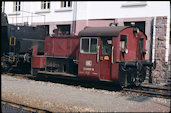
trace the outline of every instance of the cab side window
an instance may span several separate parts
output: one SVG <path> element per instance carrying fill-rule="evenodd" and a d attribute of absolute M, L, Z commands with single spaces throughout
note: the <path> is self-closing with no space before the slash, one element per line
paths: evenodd
<path fill-rule="evenodd" d="M 81 45 L 80 52 L 83 53 L 97 53 L 97 38 L 92 37 L 94 38 L 88 37 L 84 38 L 81 38 Z"/>
<path fill-rule="evenodd" d="M 127 35 L 120 35 L 120 50 L 121 52 L 125 52 L 127 48 Z"/>
<path fill-rule="evenodd" d="M 141 53 L 143 52 L 144 44 L 144 38 L 139 38 L 139 47 L 138 48 Z"/>
<path fill-rule="evenodd" d="M 97 52 L 97 39 L 91 39 L 90 52 Z"/>
<path fill-rule="evenodd" d="M 81 42 L 82 47 L 81 45 L 81 51 L 82 53 L 87 52 L 89 52 L 89 39 L 82 39 L 82 44 Z"/>
<path fill-rule="evenodd" d="M 102 54 L 105 55 L 111 55 L 112 51 L 112 37 L 102 37 Z"/>

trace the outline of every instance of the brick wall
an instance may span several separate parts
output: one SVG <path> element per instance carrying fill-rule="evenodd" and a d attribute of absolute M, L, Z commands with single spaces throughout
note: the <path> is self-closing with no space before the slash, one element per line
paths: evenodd
<path fill-rule="evenodd" d="M 170 86 L 171 86 L 171 43 L 170 42 L 169 59 L 168 59 L 169 61 L 168 61 L 168 80 L 167 80 L 167 84 Z M 171 36 L 170 36 L 171 37 Z M 171 38 L 170 39 L 171 39 Z"/>
<path fill-rule="evenodd" d="M 152 71 L 152 83 L 154 84 L 158 84 L 163 85 L 161 84 L 166 84 L 167 75 L 166 77 L 168 70 L 168 64 L 165 63 L 165 59 L 166 45 L 166 35 L 167 21 L 167 17 L 157 17 L 156 20 L 156 30 L 155 45 L 155 53 L 156 65 L 156 69 Z"/>

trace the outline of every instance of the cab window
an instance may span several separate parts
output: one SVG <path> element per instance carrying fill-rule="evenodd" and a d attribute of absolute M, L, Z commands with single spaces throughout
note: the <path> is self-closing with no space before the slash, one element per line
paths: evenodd
<path fill-rule="evenodd" d="M 127 48 L 127 35 L 120 35 L 120 50 L 121 52 L 125 52 Z"/>
<path fill-rule="evenodd" d="M 82 44 L 81 42 L 82 45 L 81 52 L 85 53 L 83 52 L 89 52 L 89 39 L 82 39 Z"/>
<path fill-rule="evenodd" d="M 97 38 L 92 37 L 94 38 L 88 37 L 84 37 L 86 38 L 81 38 L 81 43 L 80 52 L 83 53 L 97 53 Z"/>
<path fill-rule="evenodd" d="M 105 55 L 111 55 L 112 51 L 112 37 L 102 37 L 102 54 Z"/>
<path fill-rule="evenodd" d="M 91 43 L 90 48 L 90 52 L 93 53 L 93 52 L 96 53 L 97 51 L 97 39 L 93 39 L 92 37 L 91 41 L 90 45 Z"/>
<path fill-rule="evenodd" d="M 142 52 L 144 47 L 144 38 L 139 38 L 139 51 Z"/>

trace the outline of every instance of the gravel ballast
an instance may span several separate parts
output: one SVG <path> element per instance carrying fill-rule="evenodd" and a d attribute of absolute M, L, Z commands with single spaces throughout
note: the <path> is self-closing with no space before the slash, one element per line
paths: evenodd
<path fill-rule="evenodd" d="M 19 103 L 26 104 L 32 106 L 41 108 L 55 112 L 91 112 L 95 111 L 100 112 L 169 112 L 170 110 L 170 100 L 168 99 L 164 99 L 151 97 L 134 95 L 130 96 L 126 95 L 124 96 L 119 92 L 103 90 L 96 89 L 71 86 L 57 83 L 30 80 L 15 78 L 14 77 L 1 75 L 1 85 L 2 99 L 4 99 L 12 101 Z"/>

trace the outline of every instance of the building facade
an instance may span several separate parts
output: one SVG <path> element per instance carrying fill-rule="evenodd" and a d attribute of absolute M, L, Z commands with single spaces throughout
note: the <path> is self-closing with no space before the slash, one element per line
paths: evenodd
<path fill-rule="evenodd" d="M 32 25 L 32 26 L 39 25 L 46 25 L 49 33 L 51 36 L 53 33 L 53 29 L 58 29 L 64 32 L 69 32 L 69 34 L 73 34 L 77 35 L 80 31 L 86 27 L 94 27 L 109 26 L 113 24 L 120 26 L 125 25 L 130 25 L 131 22 L 134 22 L 136 26 L 138 26 L 141 30 L 145 32 L 148 38 L 146 48 L 148 52 L 146 56 L 146 60 L 149 60 L 153 62 L 156 61 L 157 65 L 155 70 L 150 71 L 149 73 L 152 77 L 152 83 L 166 83 L 170 76 L 170 71 L 171 69 L 169 56 L 171 52 L 170 47 L 171 43 L 170 38 L 170 1 L 122 1 L 124 2 L 118 1 L 115 2 L 111 1 L 92 1 L 94 2 L 88 1 L 37 1 L 33 2 L 25 1 L 14 1 L 4 2 L 3 0 L 1 7 L 2 11 L 6 13 L 8 17 L 9 24 Z"/>

